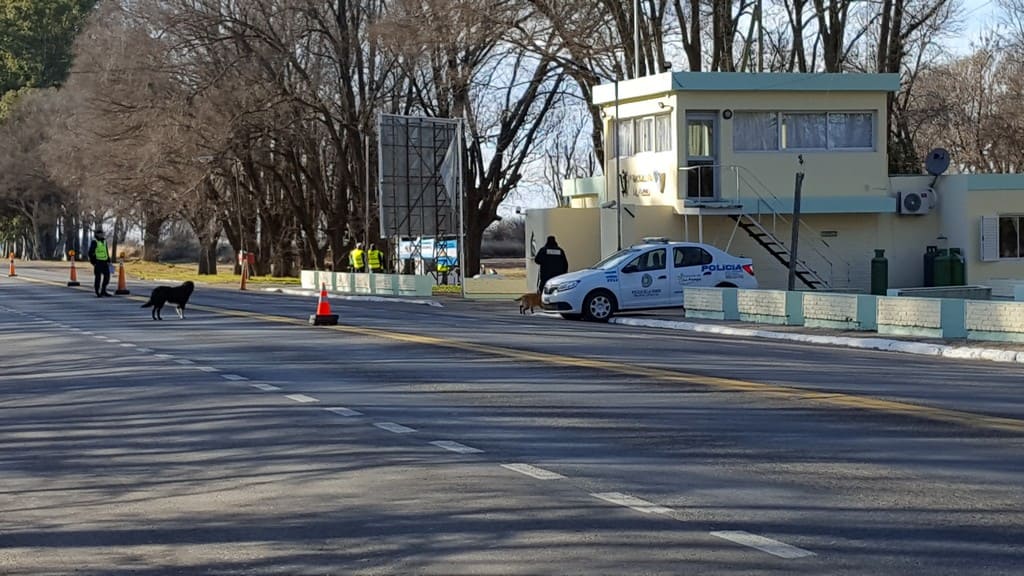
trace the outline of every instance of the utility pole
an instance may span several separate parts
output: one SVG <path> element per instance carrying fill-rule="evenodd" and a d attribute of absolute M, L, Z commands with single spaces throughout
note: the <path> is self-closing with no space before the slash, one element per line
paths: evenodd
<path fill-rule="evenodd" d="M 640 0 L 634 0 L 634 4 L 633 8 L 634 12 L 634 51 L 635 53 L 634 78 L 639 78 L 641 74 L 641 53 L 640 48 L 641 44 L 640 39 Z"/>
<path fill-rule="evenodd" d="M 802 183 L 805 175 L 802 169 L 803 163 L 802 155 L 798 155 L 798 159 L 801 169 L 796 173 L 795 184 L 793 212 L 792 232 L 791 243 L 789 267 L 788 286 L 789 291 L 795 290 L 796 270 L 798 255 L 798 244 L 800 220 L 801 199 Z"/>
<path fill-rule="evenodd" d="M 617 251 L 622 251 L 622 191 L 620 165 L 620 130 L 618 77 L 614 83 L 615 109 L 615 114 L 612 132 L 614 140 L 615 165 L 616 215 L 617 239 Z"/>

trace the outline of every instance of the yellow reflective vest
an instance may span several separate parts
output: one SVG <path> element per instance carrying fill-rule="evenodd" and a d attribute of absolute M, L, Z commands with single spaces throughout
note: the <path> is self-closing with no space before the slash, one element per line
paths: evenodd
<path fill-rule="evenodd" d="M 105 241 L 96 240 L 95 258 L 99 261 L 109 261 L 109 256 L 107 246 Z"/>
<path fill-rule="evenodd" d="M 357 270 L 361 270 L 365 268 L 364 255 L 364 250 L 357 248 L 350 251 L 350 263 L 353 268 Z"/>
<path fill-rule="evenodd" d="M 382 257 L 383 255 L 381 251 L 375 249 L 367 252 L 370 268 L 373 270 L 378 270 L 382 269 Z"/>

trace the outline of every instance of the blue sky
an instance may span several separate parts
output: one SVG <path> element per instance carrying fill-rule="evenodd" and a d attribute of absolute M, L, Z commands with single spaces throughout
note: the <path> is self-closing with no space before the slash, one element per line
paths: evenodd
<path fill-rule="evenodd" d="M 981 30 L 994 24 L 995 16 L 999 9 L 996 0 L 962 0 L 963 11 L 966 22 L 966 28 L 963 35 L 958 36 L 951 47 L 958 53 L 966 53 L 971 42 L 977 39 Z"/>

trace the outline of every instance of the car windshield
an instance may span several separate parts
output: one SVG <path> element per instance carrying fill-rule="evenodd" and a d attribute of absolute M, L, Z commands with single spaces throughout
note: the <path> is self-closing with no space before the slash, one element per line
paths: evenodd
<path fill-rule="evenodd" d="M 613 269 L 617 267 L 627 259 L 637 254 L 641 250 L 632 248 L 619 251 L 604 259 L 591 267 L 591 269 L 597 269 L 604 270 Z"/>

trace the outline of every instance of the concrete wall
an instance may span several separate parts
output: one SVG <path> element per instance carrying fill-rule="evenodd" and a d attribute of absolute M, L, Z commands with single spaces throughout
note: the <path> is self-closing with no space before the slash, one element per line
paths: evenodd
<path fill-rule="evenodd" d="M 966 303 L 966 319 L 965 323 L 969 338 L 987 340 L 1006 340 L 1024 342 L 1024 302 L 991 302 L 971 301 Z"/>
<path fill-rule="evenodd" d="M 366 274 L 304 270 L 299 273 L 302 287 L 308 289 L 319 289 L 324 283 L 329 290 L 348 294 L 362 294 L 366 295 L 427 297 L 432 296 L 433 278 L 429 276 L 415 275 Z"/>
<path fill-rule="evenodd" d="M 968 188 L 978 177 L 958 176 L 942 176 L 938 184 L 940 209 L 943 223 L 942 232 L 948 239 L 948 246 L 963 248 L 966 264 L 967 284 L 984 284 L 993 279 L 1024 279 L 1024 258 L 985 262 L 981 260 L 981 217 L 986 216 L 1024 214 L 1024 182 L 1019 175 L 989 175 L 979 182 L 988 185 L 979 190 Z M 1023 188 L 999 188 L 1000 184 L 1008 186 L 1017 185 Z"/>
<path fill-rule="evenodd" d="M 752 322 L 869 331 L 875 330 L 880 334 L 940 338 L 949 340 L 968 339 L 1024 342 L 1024 302 L 997 302 L 876 296 L 861 294 L 827 294 L 808 292 L 706 288 L 688 288 L 684 296 L 687 317 L 720 320 L 739 320 Z"/>
<path fill-rule="evenodd" d="M 610 211 L 597 208 L 552 208 L 548 209 L 529 209 L 526 214 L 527 286 L 536 286 L 539 269 L 533 262 L 534 253 L 531 246 L 531 238 L 535 243 L 538 250 L 545 244 L 547 236 L 554 235 L 566 253 L 570 271 L 578 270 L 594 264 L 601 259 L 601 243 L 597 241 L 603 232 L 608 233 L 602 226 L 601 213 Z M 614 235 L 614 222 L 611 230 Z"/>

